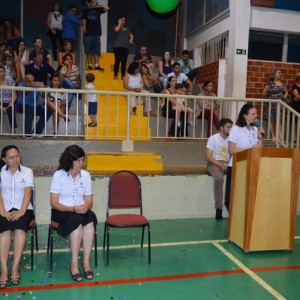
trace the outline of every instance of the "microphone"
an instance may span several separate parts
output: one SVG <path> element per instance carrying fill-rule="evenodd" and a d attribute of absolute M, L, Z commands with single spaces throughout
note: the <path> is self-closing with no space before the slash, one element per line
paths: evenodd
<path fill-rule="evenodd" d="M 257 128 L 261 127 L 261 124 L 259 120 L 257 119 L 256 119 L 254 124 L 256 128 L 257 126 Z M 265 135 L 265 133 L 261 133 L 261 136 L 264 137 Z"/>

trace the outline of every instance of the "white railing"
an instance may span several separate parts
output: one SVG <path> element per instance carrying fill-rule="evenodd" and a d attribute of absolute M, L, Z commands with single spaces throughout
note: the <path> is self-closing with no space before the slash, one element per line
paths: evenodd
<path fill-rule="evenodd" d="M 120 139 L 124 140 L 155 139 L 207 139 L 207 126 L 209 125 L 215 133 L 216 129 L 213 123 L 213 109 L 208 114 L 210 119 L 210 125 L 201 113 L 202 118 L 198 119 L 195 113 L 191 121 L 197 127 L 187 127 L 188 114 L 184 113 L 182 123 L 187 125 L 177 128 L 178 118 L 169 118 L 169 112 L 167 108 L 165 117 L 160 106 L 165 102 L 169 103 L 168 98 L 176 98 L 176 95 L 103 91 L 95 91 L 98 97 L 98 126 L 93 128 L 84 126 L 90 122 L 87 113 L 86 95 L 91 91 L 80 90 L 60 89 L 40 88 L 36 89 L 20 87 L 0 87 L 0 99 L 4 90 L 16 90 L 20 97 L 31 91 L 35 93 L 34 103 L 38 100 L 37 93 L 41 93 L 46 100 L 49 93 L 66 93 L 67 97 L 73 94 L 74 98 L 70 106 L 66 103 L 66 117 L 71 119 L 70 125 L 61 119 L 58 128 L 54 129 L 52 120 L 53 116 L 58 117 L 56 110 L 48 120 L 46 106 L 43 107 L 42 117 L 45 124 L 43 131 L 39 133 L 34 125 L 40 120 L 35 104 L 32 108 L 32 127 L 33 133 L 26 132 L 26 108 L 24 102 L 21 108 L 25 113 L 20 113 L 20 107 L 14 106 L 12 111 L 16 113 L 17 128 L 14 128 L 14 113 L 11 129 L 4 109 L 0 111 L 0 134 L 9 136 L 26 137 L 30 138 L 43 136 L 48 137 L 58 137 L 65 138 L 66 136 L 93 139 Z M 259 119 L 266 131 L 266 139 L 270 139 L 270 121 L 271 107 L 268 103 L 275 103 L 277 112 L 275 131 L 276 135 L 276 147 L 282 146 L 288 148 L 299 148 L 300 140 L 300 115 L 287 104 L 278 100 L 258 99 L 238 99 L 238 98 L 191 96 L 184 95 L 186 105 L 190 107 L 194 112 L 199 112 L 198 104 L 203 107 L 205 100 L 210 100 L 212 108 L 219 104 L 217 112 L 218 118 L 228 117 L 235 121 L 242 104 L 246 102 L 252 103 L 257 107 L 259 114 Z M 138 105 L 137 114 L 133 116 L 130 112 L 130 96 L 136 96 L 139 104 L 143 101 L 151 101 L 152 113 L 148 110 L 145 114 L 141 111 L 144 106 Z M 170 135 L 170 126 L 174 124 L 172 137 Z M 263 114 L 267 115 L 266 120 Z"/>

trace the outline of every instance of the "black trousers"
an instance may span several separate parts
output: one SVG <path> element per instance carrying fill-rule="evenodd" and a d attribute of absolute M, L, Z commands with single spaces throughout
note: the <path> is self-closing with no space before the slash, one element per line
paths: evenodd
<path fill-rule="evenodd" d="M 125 76 L 127 59 L 128 58 L 129 50 L 128 48 L 120 47 L 116 47 L 118 48 L 113 48 L 115 58 L 114 69 L 114 76 L 117 77 L 119 69 L 120 63 L 121 65 L 121 76 L 123 77 Z"/>
<path fill-rule="evenodd" d="M 57 50 L 58 48 L 57 41 L 59 42 L 61 49 L 63 46 L 62 35 L 62 31 L 56 29 L 56 33 L 54 35 L 50 29 L 47 33 L 47 34 L 51 40 L 53 56 L 54 60 L 57 61 Z"/>
<path fill-rule="evenodd" d="M 231 184 L 231 177 L 232 171 L 232 167 L 228 167 L 227 169 L 226 176 L 225 194 L 224 204 L 227 210 L 229 211 L 230 203 Z"/>

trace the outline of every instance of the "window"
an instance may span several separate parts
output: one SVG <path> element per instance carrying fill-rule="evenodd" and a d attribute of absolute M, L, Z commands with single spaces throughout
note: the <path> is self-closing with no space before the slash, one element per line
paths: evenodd
<path fill-rule="evenodd" d="M 299 56 L 300 50 L 300 35 L 294 35 L 290 34 L 288 37 L 288 54 L 287 61 L 290 62 L 296 63 L 300 63 L 300 54 Z"/>
<path fill-rule="evenodd" d="M 284 37 L 283 33 L 264 32 L 260 31 L 250 30 L 249 37 L 248 59 L 256 59 L 276 61 L 282 61 L 282 53 Z"/>

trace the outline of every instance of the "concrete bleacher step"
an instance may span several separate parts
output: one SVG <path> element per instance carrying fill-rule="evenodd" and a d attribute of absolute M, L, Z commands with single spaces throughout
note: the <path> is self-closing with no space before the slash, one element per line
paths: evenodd
<path fill-rule="evenodd" d="M 98 99 L 98 104 L 97 127 L 90 128 L 85 126 L 85 139 L 112 139 L 115 137 L 118 139 L 126 139 L 127 111 L 127 98 L 125 97 L 109 96 L 109 100 L 107 96 L 101 95 Z M 123 92 L 124 90 L 120 73 L 117 80 L 113 80 L 114 73 L 113 75 L 114 53 L 101 53 L 100 64 L 105 70 L 104 72 L 92 70 L 87 72 L 91 72 L 95 75 L 96 79 L 94 83 L 97 90 L 108 91 L 118 91 Z M 151 129 L 149 126 L 148 118 L 143 116 L 143 106 L 139 105 L 137 112 L 137 115 L 130 116 L 130 122 L 131 126 L 130 131 L 130 138 L 133 140 L 142 140 L 140 139 L 148 140 L 151 136 Z M 85 115 L 87 115 L 87 107 L 85 107 Z M 87 124 L 91 121 L 86 117 Z"/>
<path fill-rule="evenodd" d="M 94 175 L 108 175 L 112 174 L 117 171 L 122 170 L 129 170 L 134 172 L 138 174 L 161 174 L 163 171 L 163 163 L 162 156 L 158 154 L 148 153 L 131 153 L 117 152 L 113 153 L 89 152 L 86 155 L 86 169 Z"/>

